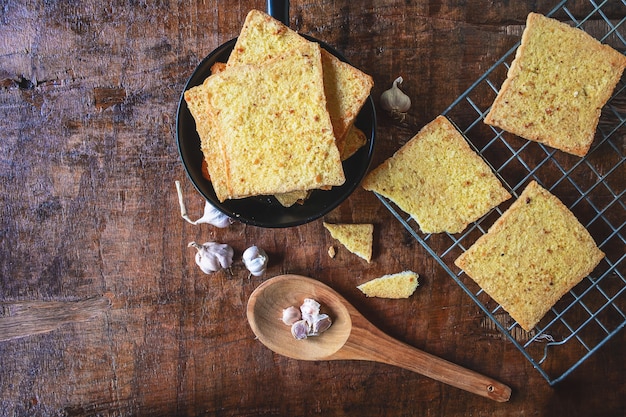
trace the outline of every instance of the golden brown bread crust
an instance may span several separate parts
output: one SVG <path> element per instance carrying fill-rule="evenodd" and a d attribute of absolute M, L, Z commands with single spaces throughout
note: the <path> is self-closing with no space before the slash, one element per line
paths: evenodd
<path fill-rule="evenodd" d="M 492 226 L 485 235 L 481 237 L 464 253 L 456 259 L 455 263 L 512 316 L 524 330 L 530 331 L 557 301 L 592 271 L 604 256 L 588 232 L 565 205 L 556 197 L 536 183 L 532 181 L 513 204 Z"/>
<path fill-rule="evenodd" d="M 506 78 L 485 120 L 487 124 L 496 126 L 526 139 L 536 141 L 578 156 L 586 155 L 593 141 L 602 108 L 610 97 L 626 66 L 626 57 L 609 46 L 601 43 L 583 31 L 537 13 L 529 13 L 520 46 Z"/>

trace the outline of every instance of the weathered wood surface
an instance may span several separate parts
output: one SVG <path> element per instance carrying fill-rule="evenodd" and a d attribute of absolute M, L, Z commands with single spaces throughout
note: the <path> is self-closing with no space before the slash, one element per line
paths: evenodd
<path fill-rule="evenodd" d="M 483 314 L 402 228 L 374 196 L 360 189 L 325 219 L 329 221 L 372 222 L 376 225 L 374 260 L 369 265 L 337 246 L 323 229 L 321 220 L 293 229 L 267 230 L 236 223 L 226 229 L 191 225 L 181 220 L 174 182 L 181 179 L 190 215 L 198 217 L 204 204 L 187 179 L 178 157 L 175 139 L 176 107 L 185 82 L 199 61 L 220 44 L 236 36 L 249 8 L 266 9 L 263 1 L 220 2 L 216 1 L 64 2 L 8 0 L 0 8 L 0 286 L 0 321 L 30 307 L 29 328 L 0 339 L 0 415 L 15 416 L 186 416 L 327 415 L 390 416 L 400 415 L 449 416 L 473 415 L 610 416 L 624 414 L 626 332 L 622 331 L 558 386 L 551 388 L 516 348 L 481 325 Z M 333 45 L 375 78 L 375 98 L 400 74 L 413 103 L 406 123 L 398 124 L 380 112 L 375 164 L 388 157 L 423 125 L 441 112 L 519 38 L 528 11 L 548 12 L 556 2 L 438 1 L 422 2 L 292 1 L 290 26 Z M 264 278 L 285 273 L 308 275 L 331 285 L 388 334 L 414 346 L 500 380 L 514 388 L 510 403 L 498 404 L 390 366 L 361 362 L 298 362 L 275 355 L 255 340 L 244 315 L 248 296 Z M 413 268 L 422 276 L 420 289 L 411 299 L 399 301 L 364 299 L 355 286 L 368 278 Z M 196 267 L 188 241 L 228 242 L 236 251 L 233 269 L 206 276 Z M 271 259 L 266 276 L 249 278 L 240 254 L 253 243 L 265 248 Z M 59 306 L 87 306 L 84 300 L 100 300 L 93 311 L 57 314 Z M 612 0 L 606 9 L 608 17 L 620 21 L 626 14 L 626 5 Z M 577 0 L 569 8 L 578 17 L 588 13 L 587 1 Z M 339 249 L 335 259 L 328 258 L 327 249 L 333 244 Z"/>

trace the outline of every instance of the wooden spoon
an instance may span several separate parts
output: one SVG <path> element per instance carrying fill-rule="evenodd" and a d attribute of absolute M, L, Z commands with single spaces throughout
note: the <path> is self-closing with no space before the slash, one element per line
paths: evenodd
<path fill-rule="evenodd" d="M 509 401 L 511 391 L 509 387 L 497 381 L 417 349 L 392 338 L 378 329 L 364 317 L 346 300 L 330 287 L 314 279 L 297 275 L 282 275 L 267 280 L 257 287 L 250 297 L 247 307 L 247 318 L 254 333 L 265 346 L 276 353 L 290 358 L 302 360 L 368 360 L 397 366 L 426 376 L 464 390 L 501 402 Z M 305 298 L 313 298 L 322 305 L 322 311 L 331 317 L 333 324 L 327 331 L 318 336 L 310 337 L 304 340 L 296 340 L 292 335 L 289 327 L 282 322 L 282 310 L 292 305 L 299 307 Z"/>

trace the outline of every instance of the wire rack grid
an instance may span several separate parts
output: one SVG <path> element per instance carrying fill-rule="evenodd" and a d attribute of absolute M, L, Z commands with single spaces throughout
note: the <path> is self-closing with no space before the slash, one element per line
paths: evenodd
<path fill-rule="evenodd" d="M 578 158 L 534 142 L 527 141 L 487 125 L 483 121 L 512 62 L 519 42 L 448 107 L 443 113 L 454 124 L 513 194 L 514 198 L 494 209 L 459 234 L 423 234 L 414 220 L 382 195 L 376 195 L 386 207 L 421 245 L 474 301 L 491 322 L 491 327 L 513 343 L 552 386 L 562 380 L 626 326 L 626 280 L 624 267 L 626 240 L 624 235 L 626 212 L 624 181 L 626 168 L 624 150 L 624 140 L 626 128 L 626 77 L 622 77 L 611 98 L 603 109 L 594 144 L 586 157 Z M 526 332 L 470 278 L 454 265 L 454 260 L 488 230 L 532 179 L 540 183 L 563 201 L 589 231 L 606 256 L 594 271 L 560 300 L 532 331 Z M 609 0 L 600 3 L 589 0 L 590 12 L 584 19 L 575 19 L 564 0 L 546 15 L 565 20 L 584 30 L 593 21 L 594 36 L 604 43 L 611 43 L 617 50 L 626 51 L 625 18 L 616 23 L 608 19 L 602 10 Z"/>

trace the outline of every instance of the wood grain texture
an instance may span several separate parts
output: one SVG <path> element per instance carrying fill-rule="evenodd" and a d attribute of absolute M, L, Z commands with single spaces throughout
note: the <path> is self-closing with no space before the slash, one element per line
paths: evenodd
<path fill-rule="evenodd" d="M 174 181 L 181 180 L 190 217 L 200 217 L 204 203 L 185 176 L 175 141 L 176 109 L 183 87 L 197 64 L 214 48 L 236 36 L 249 9 L 266 7 L 258 0 L 231 2 L 134 1 L 130 2 L 7 0 L 0 11 L 0 303 L 68 302 L 107 295 L 111 306 L 87 321 L 71 321 L 48 332 L 0 341 L 0 416 L 256 416 L 260 415 L 457 416 L 473 415 L 602 416 L 624 415 L 625 331 L 621 332 L 557 386 L 551 388 L 517 349 L 481 327 L 483 315 L 468 297 L 370 193 L 360 189 L 323 220 L 330 222 L 372 222 L 375 226 L 373 263 L 369 264 L 339 247 L 333 260 L 326 252 L 334 243 L 319 221 L 291 229 L 267 230 L 235 223 L 227 229 L 189 225 L 180 216 Z M 528 11 L 548 12 L 557 1 L 336 1 L 292 1 L 290 26 L 332 44 L 357 66 L 373 76 L 375 99 L 401 74 L 413 104 L 406 121 L 400 124 L 380 111 L 374 167 L 441 112 L 519 38 Z M 299 362 L 273 354 L 256 340 L 246 321 L 246 303 L 253 290 L 268 277 L 289 273 L 311 276 L 333 287 L 378 327 L 396 339 L 499 380 L 513 387 L 511 401 L 501 405 L 404 370 L 372 362 Z M 408 300 L 366 299 L 355 286 L 379 275 L 413 269 L 421 275 L 419 290 Z M 232 269 L 205 276 L 195 264 L 189 242 L 220 241 L 236 250 Z M 268 252 L 270 260 L 266 276 L 250 278 L 240 259 L 243 251 L 254 243 Z M 616 0 L 607 7 L 607 17 L 618 21 L 626 15 L 624 4 Z M 574 0 L 569 8 L 574 17 L 588 13 L 588 1 Z M 615 189 L 624 189 L 624 177 L 613 179 Z M 564 351 L 563 360 L 578 352 Z"/>

